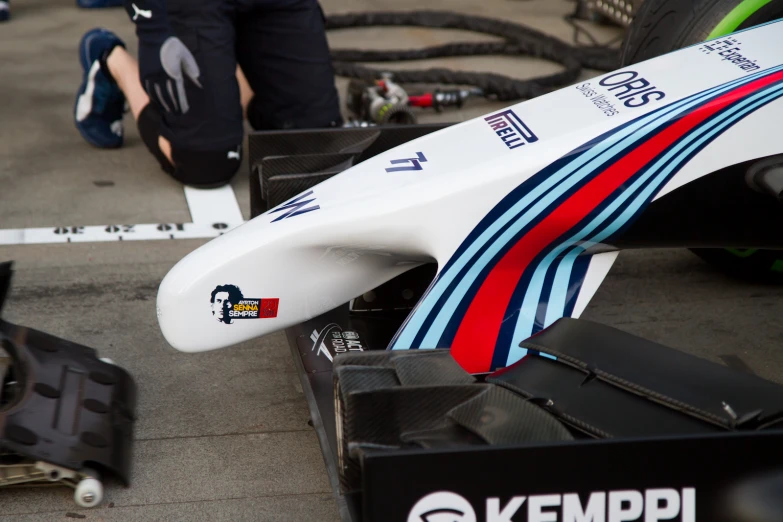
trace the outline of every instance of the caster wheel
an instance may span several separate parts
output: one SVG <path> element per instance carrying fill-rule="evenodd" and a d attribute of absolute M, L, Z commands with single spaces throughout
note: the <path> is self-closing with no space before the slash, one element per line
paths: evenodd
<path fill-rule="evenodd" d="M 78 483 L 74 495 L 75 502 L 82 507 L 88 508 L 97 506 L 103 500 L 103 487 L 101 482 L 94 478 L 85 478 Z"/>

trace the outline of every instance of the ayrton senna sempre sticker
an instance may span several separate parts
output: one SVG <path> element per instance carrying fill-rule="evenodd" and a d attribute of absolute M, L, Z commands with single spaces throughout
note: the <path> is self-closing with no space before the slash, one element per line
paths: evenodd
<path fill-rule="evenodd" d="M 218 321 L 227 324 L 232 324 L 235 319 L 256 319 L 273 318 L 277 316 L 279 303 L 279 298 L 245 298 L 241 290 L 235 284 L 218 285 L 211 293 L 210 302 L 213 317 Z"/>

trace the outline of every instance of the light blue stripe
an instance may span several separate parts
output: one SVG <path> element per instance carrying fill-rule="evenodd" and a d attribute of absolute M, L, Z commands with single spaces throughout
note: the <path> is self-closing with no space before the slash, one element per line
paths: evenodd
<path fill-rule="evenodd" d="M 565 310 L 568 287 L 575 260 L 586 248 L 581 246 L 575 248 L 565 256 L 558 266 L 554 283 L 547 305 L 544 328 L 548 327 L 558 319 L 565 315 Z"/>
<path fill-rule="evenodd" d="M 549 299 L 548 298 L 545 318 L 543 326 L 545 328 L 549 326 L 555 321 L 565 315 L 565 309 L 567 293 L 574 263 L 579 254 L 586 249 L 584 248 L 576 247 L 567 254 L 561 261 L 558 266 Z"/>
<path fill-rule="evenodd" d="M 610 139 L 595 147 L 595 152 L 592 156 L 603 151 L 602 154 L 585 165 L 586 159 L 581 158 L 551 177 L 549 181 L 559 181 L 581 163 L 582 165 L 571 177 L 552 190 L 542 198 L 486 249 L 466 274 L 438 313 L 422 342 L 422 346 L 433 346 L 437 345 L 452 315 L 475 279 L 502 247 L 508 243 L 514 236 L 566 192 L 622 149 L 649 133 L 649 129 L 643 129 L 627 137 L 621 141 Z M 655 128 L 670 120 L 669 115 L 676 116 L 699 104 L 705 99 L 713 96 L 714 92 L 709 91 L 696 98 L 682 100 L 667 111 L 645 118 L 635 125 L 629 127 L 626 131 L 637 130 L 649 121 L 658 123 Z M 714 88 L 719 93 L 733 89 L 734 85 Z M 498 219 L 488 230 L 493 232 L 500 227 Z M 438 299 L 434 294 L 441 295 L 442 291 L 432 293 L 432 302 Z M 411 342 L 415 334 L 414 330 L 409 330 Z M 752 80 L 744 79 L 736 82 L 740 84 Z M 505 214 L 502 219 L 503 223 L 507 222 Z M 468 262 L 463 258 L 461 266 Z M 455 275 L 457 271 L 452 271 L 451 278 Z M 423 321 L 424 313 L 419 320 Z M 541 185 L 536 189 L 541 189 Z"/>
<path fill-rule="evenodd" d="M 602 232 L 583 244 L 578 246 L 563 259 L 558 270 L 558 276 L 562 268 L 565 275 L 565 285 L 562 277 L 555 281 L 561 285 L 553 288 L 553 297 L 548 302 L 546 326 L 564 315 L 565 297 L 573 263 L 579 253 L 601 242 L 622 227 L 641 207 L 654 191 L 661 186 L 675 169 L 681 168 L 681 161 L 712 137 L 768 101 L 780 96 L 783 91 L 782 86 L 769 91 L 755 94 L 709 124 L 716 126 L 713 130 L 697 139 L 704 127 L 702 126 L 687 139 L 681 142 L 653 165 L 648 174 L 637 180 L 627 192 L 635 192 L 657 171 L 678 155 L 642 192 L 622 214 Z M 518 320 L 513 339 L 526 339 L 531 335 L 537 306 L 540 299 L 540 288 L 536 289 L 531 283 L 527 294 Z M 613 203 L 597 218 L 567 242 L 553 250 L 553 254 L 546 257 L 536 270 L 536 274 L 542 272 L 544 276 L 555 257 L 565 249 L 580 241 L 596 227 L 596 221 L 608 218 L 618 206 Z M 527 350 L 518 346 L 516 342 L 512 342 L 507 363 L 512 364 L 526 354 Z M 522 311 L 532 311 L 533 317 L 523 315 Z M 558 315 L 552 314 L 550 310 L 558 310 Z M 694 144 L 683 151 L 690 142 Z M 557 301 L 557 305 L 553 306 L 553 301 Z M 538 296 L 535 300 L 530 295 Z"/>
<path fill-rule="evenodd" d="M 561 180 L 576 168 L 610 146 L 618 147 L 617 137 L 632 132 L 648 124 L 663 120 L 671 113 L 687 105 L 686 109 L 700 102 L 714 94 L 718 94 L 731 89 L 738 85 L 752 81 L 757 76 L 768 74 L 770 70 L 759 72 L 710 89 L 704 92 L 674 103 L 669 107 L 647 115 L 618 134 L 613 136 L 614 140 L 608 140 L 594 147 L 590 151 L 567 166 L 555 175 L 551 176 L 504 213 L 501 217 L 486 229 L 462 254 L 449 270 L 440 275 L 437 282 L 409 317 L 394 343 L 393 348 L 408 348 L 437 301 L 459 272 L 483 245 L 515 215 L 527 207 L 547 189 Z M 435 335 L 428 335 L 429 343 Z M 439 320 L 443 315 L 443 310 L 439 314 Z M 446 320 L 453 311 L 452 307 Z M 469 281 L 467 277 L 461 282 Z"/>

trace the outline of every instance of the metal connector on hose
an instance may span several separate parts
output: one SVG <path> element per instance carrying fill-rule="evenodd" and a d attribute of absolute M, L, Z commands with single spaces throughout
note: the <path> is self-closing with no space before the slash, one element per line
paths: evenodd
<path fill-rule="evenodd" d="M 374 82 L 352 82 L 349 86 L 349 95 L 348 108 L 361 120 L 383 125 L 390 124 L 417 124 L 417 118 L 408 106 L 409 102 L 408 93 L 401 87 L 392 81 L 390 73 L 385 73 L 382 80 Z"/>

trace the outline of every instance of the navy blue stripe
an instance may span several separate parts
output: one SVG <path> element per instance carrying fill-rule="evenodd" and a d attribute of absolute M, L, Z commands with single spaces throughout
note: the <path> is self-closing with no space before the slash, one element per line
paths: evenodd
<path fill-rule="evenodd" d="M 549 266 L 543 282 L 542 293 L 538 303 L 534 320 L 534 331 L 542 330 L 546 319 L 546 311 L 549 301 L 549 296 L 554 284 L 555 277 L 560 260 L 562 260 L 562 253 Z M 538 265 L 534 267 L 530 266 L 529 271 L 533 274 Z M 510 327 L 512 335 L 515 329 L 516 323 Z M 553 248 L 547 248 L 546 251 L 547 253 L 551 252 Z M 554 243 L 552 247 L 559 245 L 561 243 Z M 518 307 L 522 304 L 521 302 L 516 306 Z"/>
<path fill-rule="evenodd" d="M 576 258 L 574 262 L 567 292 L 564 317 L 572 317 L 575 305 L 582 287 L 587 275 L 592 256 L 588 254 L 582 254 Z"/>

